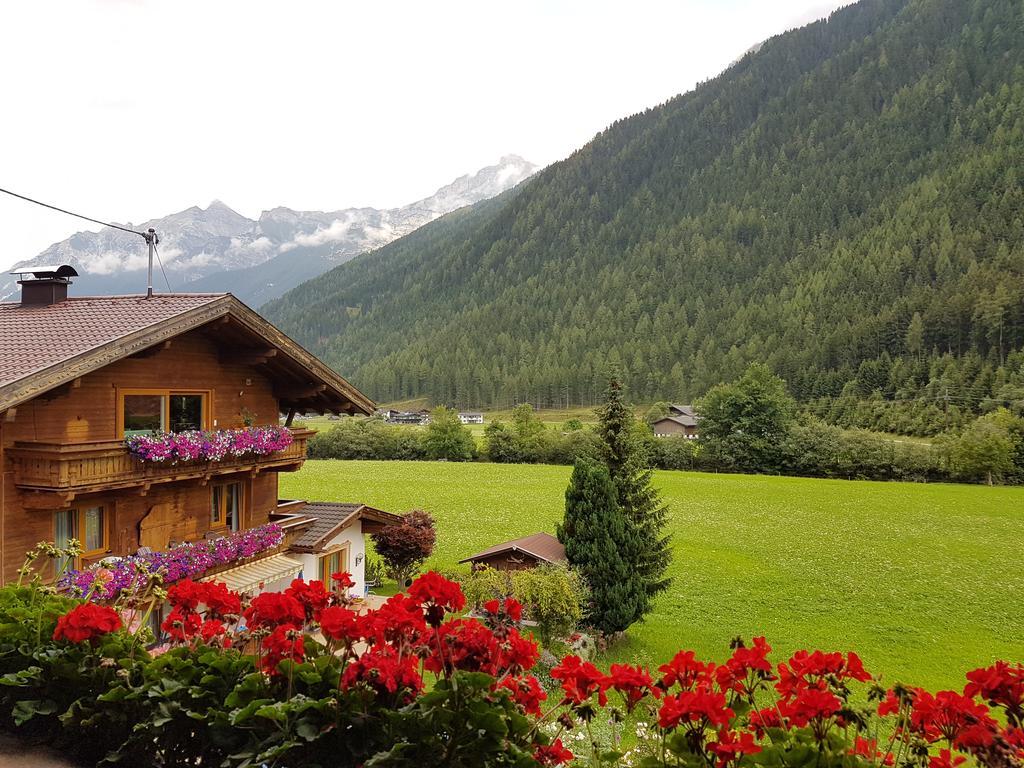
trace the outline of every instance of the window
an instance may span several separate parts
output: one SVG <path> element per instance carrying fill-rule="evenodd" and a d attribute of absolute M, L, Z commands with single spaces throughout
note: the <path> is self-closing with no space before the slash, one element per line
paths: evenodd
<path fill-rule="evenodd" d="M 337 572 L 349 572 L 348 561 L 348 556 L 349 550 L 347 546 L 323 556 L 318 559 L 318 578 L 326 583 L 330 582 L 330 577 Z"/>
<path fill-rule="evenodd" d="M 203 415 L 204 405 L 204 396 L 200 394 L 171 394 L 169 409 L 171 431 L 199 430 L 205 427 Z"/>
<path fill-rule="evenodd" d="M 79 522 L 83 540 L 83 550 L 87 553 L 106 551 L 106 540 L 104 522 L 104 512 L 102 507 L 93 507 L 80 510 Z"/>
<path fill-rule="evenodd" d="M 62 510 L 54 514 L 54 541 L 57 547 L 62 548 L 67 546 L 71 539 L 77 539 L 81 545 L 84 557 L 93 557 L 106 553 L 108 547 L 105 511 L 101 505 L 76 509 Z M 57 562 L 58 571 L 77 566 L 69 558 L 61 562 Z"/>
<path fill-rule="evenodd" d="M 54 518 L 54 543 L 59 548 L 66 548 L 70 540 L 76 538 L 77 522 L 77 510 L 62 510 L 55 513 Z M 62 558 L 55 562 L 56 573 L 61 573 L 74 566 L 73 558 Z"/>
<path fill-rule="evenodd" d="M 197 430 L 208 428 L 208 392 L 181 392 L 154 390 L 125 390 L 120 393 L 120 412 L 122 432 L 124 436 L 147 434 L 153 432 Z"/>
<path fill-rule="evenodd" d="M 123 404 L 123 423 L 125 436 L 167 431 L 164 416 L 165 409 L 163 395 L 158 395 L 125 394 Z"/>
<path fill-rule="evenodd" d="M 240 482 L 231 484 L 213 486 L 211 493 L 211 527 L 225 527 L 232 531 L 238 531 L 242 506 L 242 487 Z"/>

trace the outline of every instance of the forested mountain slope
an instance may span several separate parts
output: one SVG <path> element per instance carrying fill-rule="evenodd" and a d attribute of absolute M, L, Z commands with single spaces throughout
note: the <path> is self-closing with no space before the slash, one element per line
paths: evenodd
<path fill-rule="evenodd" d="M 1024 5 L 1017 0 L 863 0 L 823 21 L 773 38 L 720 76 L 656 108 L 614 124 L 577 152 L 507 194 L 448 216 L 294 290 L 265 308 L 270 317 L 381 401 L 425 394 L 455 404 L 588 403 L 599 397 L 608 367 L 619 365 L 635 400 L 689 398 L 761 359 L 787 380 L 796 397 L 834 409 L 872 395 L 920 411 L 971 409 L 1002 400 L 1024 399 L 1024 124 Z"/>

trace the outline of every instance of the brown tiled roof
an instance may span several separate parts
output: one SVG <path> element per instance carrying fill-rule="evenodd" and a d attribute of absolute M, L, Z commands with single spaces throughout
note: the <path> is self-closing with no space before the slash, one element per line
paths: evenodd
<path fill-rule="evenodd" d="M 230 319 L 243 340 L 272 346 L 282 352 L 266 368 L 288 378 L 323 387 L 312 390 L 316 399 L 304 401 L 310 410 L 343 409 L 370 414 L 375 404 L 338 374 L 230 294 L 157 294 L 152 297 L 132 296 L 75 297 L 50 305 L 23 305 L 19 303 L 0 303 L 0 411 L 10 408 L 104 366 L 209 323 Z"/>
<path fill-rule="evenodd" d="M 224 294 L 178 294 L 174 295 L 155 295 L 148 299 L 142 296 L 114 296 L 73 298 L 51 305 L 23 305 L 19 303 L 0 303 L 0 387 L 145 328 L 165 321 L 189 310 L 211 303 Z"/>
<path fill-rule="evenodd" d="M 300 552 L 319 552 L 339 532 L 357 520 L 365 517 L 385 524 L 399 522 L 401 517 L 392 513 L 384 512 L 359 503 L 309 502 L 301 509 L 302 516 L 314 518 L 313 522 L 305 530 L 291 545 L 292 550 Z"/>
<path fill-rule="evenodd" d="M 566 560 L 565 549 L 555 536 L 548 533 L 540 532 L 518 539 L 495 545 L 458 562 L 463 563 L 482 559 L 508 551 L 513 552 L 518 551 L 526 553 L 542 561 L 553 563 Z"/>

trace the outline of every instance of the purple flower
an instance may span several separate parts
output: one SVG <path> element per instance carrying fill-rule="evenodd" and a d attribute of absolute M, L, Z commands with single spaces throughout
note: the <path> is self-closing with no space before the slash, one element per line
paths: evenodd
<path fill-rule="evenodd" d="M 92 593 L 90 599 L 104 601 L 142 589 L 145 585 L 148 573 L 161 572 L 165 583 L 172 583 L 187 577 L 197 577 L 213 567 L 233 563 L 277 547 L 284 539 L 284 531 L 276 523 L 234 533 L 212 541 L 204 540 L 180 545 L 169 550 L 124 558 L 112 566 L 104 568 L 104 576 L 111 574 L 110 578 Z M 59 590 L 75 596 L 83 596 L 90 592 L 101 566 L 94 566 L 83 571 L 71 570 L 66 572 L 57 585 Z"/>
<path fill-rule="evenodd" d="M 294 440 L 291 431 L 285 427 L 275 426 L 267 426 L 213 431 L 186 431 L 174 433 L 157 433 L 149 435 L 133 435 L 126 438 L 125 443 L 131 454 L 142 462 L 166 462 L 173 465 L 179 462 L 200 461 L 220 461 L 226 456 L 240 457 L 248 455 L 263 456 L 286 449 Z"/>

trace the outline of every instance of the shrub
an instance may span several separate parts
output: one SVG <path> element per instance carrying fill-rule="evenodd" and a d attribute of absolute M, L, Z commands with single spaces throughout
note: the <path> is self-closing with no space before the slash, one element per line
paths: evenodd
<path fill-rule="evenodd" d="M 401 524 L 386 526 L 372 535 L 376 552 L 383 560 L 390 576 L 403 586 L 408 578 L 420 567 L 433 550 L 436 538 L 434 520 L 430 514 L 421 510 L 415 510 L 404 515 Z"/>
<path fill-rule="evenodd" d="M 477 452 L 475 441 L 470 430 L 462 424 L 455 410 L 441 406 L 431 411 L 431 419 L 425 431 L 423 445 L 426 457 L 433 460 L 466 461 L 475 458 Z"/>
<path fill-rule="evenodd" d="M 541 642 L 547 647 L 553 640 L 564 638 L 573 633 L 582 619 L 584 607 L 588 604 L 588 591 L 585 582 L 576 571 L 563 564 L 543 564 L 531 569 L 504 571 L 486 567 L 469 573 L 455 573 L 450 576 L 460 582 L 469 604 L 478 607 L 493 599 L 514 598 L 523 606 L 525 618 L 536 623 Z"/>
<path fill-rule="evenodd" d="M 398 425 L 390 425 L 376 417 L 370 418 L 354 416 L 342 418 L 332 427 L 313 436 L 308 443 L 308 453 L 311 458 L 383 460 L 417 460 L 425 458 L 422 430 Z"/>

